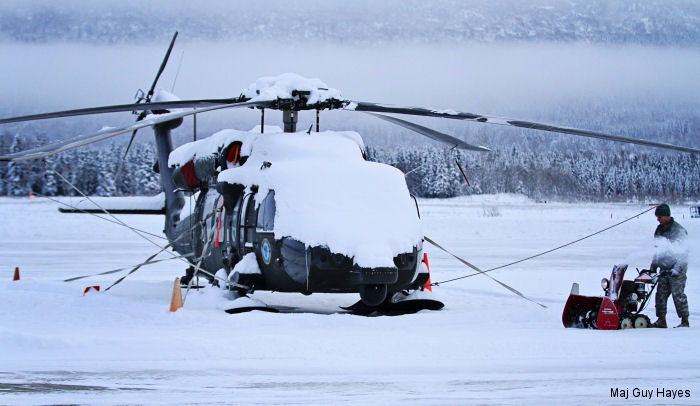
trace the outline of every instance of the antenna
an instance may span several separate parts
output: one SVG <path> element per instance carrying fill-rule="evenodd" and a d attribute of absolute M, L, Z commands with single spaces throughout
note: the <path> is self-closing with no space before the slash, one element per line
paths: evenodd
<path fill-rule="evenodd" d="M 171 89 L 171 93 L 174 93 L 174 88 L 179 75 L 180 70 L 182 63 L 184 55 L 184 49 L 181 53 L 181 56 L 178 65 L 175 77 L 173 81 L 173 84 Z"/>

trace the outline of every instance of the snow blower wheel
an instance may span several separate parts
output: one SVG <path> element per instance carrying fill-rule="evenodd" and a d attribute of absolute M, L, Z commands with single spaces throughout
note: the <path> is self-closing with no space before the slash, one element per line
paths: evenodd
<path fill-rule="evenodd" d="M 637 315 L 634 319 L 634 328 L 647 328 L 652 324 L 648 316 L 639 314 L 641 315 Z"/>
<path fill-rule="evenodd" d="M 633 328 L 634 324 L 632 318 L 629 316 L 623 316 L 620 320 L 619 329 L 626 329 Z"/>

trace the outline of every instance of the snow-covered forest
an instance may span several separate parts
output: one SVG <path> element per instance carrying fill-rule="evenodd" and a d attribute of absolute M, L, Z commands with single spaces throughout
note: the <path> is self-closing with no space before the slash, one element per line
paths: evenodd
<path fill-rule="evenodd" d="M 498 149 L 486 154 L 450 151 L 433 147 L 427 147 L 419 150 L 403 148 L 389 150 L 379 149 L 370 149 L 370 157 L 375 160 L 396 165 L 407 174 L 407 182 L 412 193 L 421 197 L 451 197 L 467 194 L 519 193 L 538 200 L 634 201 L 649 199 L 664 199 L 672 201 L 679 201 L 700 195 L 700 161 L 687 154 L 670 155 L 651 152 L 638 154 L 611 151 L 595 152 L 588 151 L 560 152 L 550 150 L 536 151 L 521 151 L 514 147 L 509 150 Z M 465 180 L 457 165 L 458 161 L 464 171 L 469 184 Z"/>
<path fill-rule="evenodd" d="M 174 25 L 188 38 L 200 40 L 265 40 L 289 42 L 316 40 L 365 44 L 385 44 L 395 42 L 446 42 L 475 41 L 482 42 L 505 41 L 570 41 L 621 44 L 698 45 L 700 28 L 698 2 L 691 0 L 678 0 L 671 2 L 660 0 L 629 1 L 617 0 L 540 0 L 523 2 L 519 0 L 480 1 L 476 0 L 391 0 L 379 2 L 371 0 L 357 0 L 350 2 L 260 0 L 253 2 L 233 2 L 220 0 L 192 3 L 184 1 L 149 1 L 124 0 L 106 7 L 104 2 L 85 0 L 66 0 L 59 2 L 13 0 L 0 3 L 0 39 L 28 42 L 63 41 L 83 41 L 101 44 L 113 44 L 169 40 Z"/>
<path fill-rule="evenodd" d="M 621 152 L 613 150 L 593 152 L 589 151 L 519 150 L 516 145 L 508 149 L 496 149 L 489 153 L 461 152 L 429 145 L 421 147 L 367 147 L 368 159 L 393 165 L 405 172 L 409 190 L 418 197 L 449 197 L 472 194 L 519 193 L 540 200 L 634 201 L 656 199 L 678 202 L 700 195 L 700 160 L 689 154 L 668 154 L 654 151 L 638 153 Z M 49 196 L 79 194 L 62 176 L 85 194 L 104 196 L 156 194 L 161 189 L 157 174 L 152 170 L 156 159 L 155 147 L 148 143 L 136 143 L 122 166 L 120 175 L 115 179 L 124 151 L 123 145 L 111 144 L 103 148 L 89 148 L 68 151 L 41 161 L 25 161 L 0 164 L 0 195 L 13 196 L 27 196 L 29 192 Z M 19 136 L 0 137 L 1 152 L 13 152 L 26 148 Z M 463 167 L 469 184 L 460 173 L 457 162 Z"/>
<path fill-rule="evenodd" d="M 41 160 L 0 163 L 0 195 L 11 196 L 26 196 L 31 192 L 47 196 L 78 195 L 78 191 L 60 177 L 62 176 L 82 192 L 89 195 L 111 196 L 122 195 L 151 195 L 159 193 L 161 189 L 158 174 L 153 171 L 153 166 L 156 160 L 155 148 L 149 143 L 135 143 L 123 164 L 120 174 L 115 181 L 118 167 L 122 159 L 124 149 L 113 144 L 105 149 L 87 148 L 73 150 Z M 26 149 L 21 136 L 0 137 L 0 147 L 10 151 Z"/>

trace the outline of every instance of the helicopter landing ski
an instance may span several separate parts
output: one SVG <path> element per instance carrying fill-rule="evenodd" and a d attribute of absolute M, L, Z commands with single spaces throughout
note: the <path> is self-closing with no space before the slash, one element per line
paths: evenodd
<path fill-rule="evenodd" d="M 429 292 L 422 290 L 418 290 L 411 292 L 405 291 L 397 292 L 389 297 L 381 304 L 374 306 L 368 306 L 360 300 L 351 306 L 341 306 L 335 310 L 327 308 L 311 308 L 300 306 L 270 305 L 258 299 L 246 295 L 240 296 L 234 293 L 229 293 L 229 295 L 236 298 L 230 300 L 229 303 L 220 305 L 219 308 L 230 314 L 237 314 L 258 311 L 288 314 L 305 314 L 309 313 L 329 315 L 338 314 L 346 314 L 371 317 L 384 316 L 397 316 L 417 313 L 424 310 L 435 311 L 444 308 L 444 303 L 438 300 Z"/>
<path fill-rule="evenodd" d="M 392 316 L 399 316 L 403 315 L 414 314 L 424 310 L 431 311 L 436 311 L 441 309 L 445 306 L 442 302 L 434 299 L 415 299 L 398 300 L 395 302 L 389 301 L 377 306 L 367 306 L 361 301 L 346 307 L 340 306 L 337 310 L 310 308 L 295 306 L 269 305 L 256 299 L 245 296 L 238 299 L 232 300 L 230 304 L 222 307 L 225 312 L 232 315 L 237 314 L 260 311 L 269 313 L 292 314 L 308 314 L 331 315 L 343 314 L 369 317 Z M 405 293 L 398 293 L 403 296 Z"/>
<path fill-rule="evenodd" d="M 273 307 L 269 306 L 263 302 L 257 299 L 246 296 L 242 296 L 235 299 L 230 302 L 226 307 L 224 311 L 229 314 L 235 314 L 248 312 L 255 311 L 261 311 L 266 312 L 277 313 L 280 311 Z"/>
<path fill-rule="evenodd" d="M 396 292 L 379 305 L 375 306 L 369 306 L 360 300 L 351 306 L 340 308 L 356 315 L 369 316 L 396 316 L 416 313 L 423 310 L 429 310 L 436 311 L 444 308 L 444 303 L 436 299 L 432 294 L 428 294 L 425 290 L 415 290 L 411 292 L 405 291 Z"/>

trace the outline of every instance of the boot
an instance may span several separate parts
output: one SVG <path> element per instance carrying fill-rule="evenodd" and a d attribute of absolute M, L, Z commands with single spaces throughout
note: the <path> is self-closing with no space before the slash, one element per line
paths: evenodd
<path fill-rule="evenodd" d="M 659 316 L 656 322 L 654 322 L 651 326 L 651 327 L 658 328 L 667 328 L 667 324 L 665 318 L 665 316 Z"/>
<path fill-rule="evenodd" d="M 681 323 L 677 326 L 676 327 L 676 328 L 683 327 L 689 327 L 689 323 L 688 316 L 683 316 L 681 319 Z"/>

